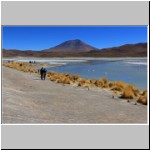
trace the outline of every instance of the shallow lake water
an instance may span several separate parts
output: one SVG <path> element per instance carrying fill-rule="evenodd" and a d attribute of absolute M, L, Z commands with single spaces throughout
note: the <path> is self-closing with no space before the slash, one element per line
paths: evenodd
<path fill-rule="evenodd" d="M 147 59 L 94 59 L 92 60 L 88 60 L 84 62 L 70 62 L 65 65 L 60 66 L 56 67 L 48 68 L 48 70 L 52 70 L 57 72 L 64 73 L 76 74 L 81 76 L 85 78 L 89 78 L 98 79 L 102 77 L 105 77 L 112 81 L 116 81 L 121 80 L 125 82 L 133 84 L 137 86 L 142 90 L 146 89 L 147 87 Z"/>

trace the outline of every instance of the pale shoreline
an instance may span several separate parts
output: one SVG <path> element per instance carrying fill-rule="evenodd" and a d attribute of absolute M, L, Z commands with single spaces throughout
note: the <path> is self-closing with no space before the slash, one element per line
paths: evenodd
<path fill-rule="evenodd" d="M 140 104 L 134 105 L 134 101 L 129 102 L 128 104 L 127 100 L 119 99 L 118 96 L 111 93 L 103 90 L 96 90 L 92 89 L 88 90 L 84 88 L 79 87 L 75 87 L 68 85 L 58 84 L 47 79 L 46 81 L 41 81 L 38 74 L 26 73 L 13 69 L 3 66 L 3 73 L 2 80 L 3 78 L 2 93 L 2 123 L 60 123 L 58 124 L 65 123 L 83 123 L 88 124 L 95 123 L 93 124 L 110 123 L 108 124 L 119 123 L 123 124 L 126 123 L 147 123 L 147 106 Z M 113 94 L 115 99 L 111 98 Z"/>

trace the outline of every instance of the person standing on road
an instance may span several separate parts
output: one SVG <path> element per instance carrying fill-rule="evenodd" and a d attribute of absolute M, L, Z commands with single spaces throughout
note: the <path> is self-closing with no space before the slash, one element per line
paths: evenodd
<path fill-rule="evenodd" d="M 46 68 L 44 68 L 43 73 L 43 78 L 45 81 L 47 71 Z"/>
<path fill-rule="evenodd" d="M 45 80 L 46 76 L 46 72 L 47 72 L 46 68 L 42 67 L 40 70 L 41 78 L 41 80 Z"/>

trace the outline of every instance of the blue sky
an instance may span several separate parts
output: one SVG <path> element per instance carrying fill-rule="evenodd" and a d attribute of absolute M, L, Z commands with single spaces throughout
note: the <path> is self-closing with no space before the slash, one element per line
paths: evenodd
<path fill-rule="evenodd" d="M 68 40 L 79 39 L 93 46 L 102 49 L 100 48 L 105 48 L 123 45 L 124 44 L 132 44 L 140 42 L 147 42 L 147 26 L 3 26 L 2 29 L 2 48 L 9 49 L 30 50 L 41 50 L 49 48 L 57 45 L 63 42 Z"/>

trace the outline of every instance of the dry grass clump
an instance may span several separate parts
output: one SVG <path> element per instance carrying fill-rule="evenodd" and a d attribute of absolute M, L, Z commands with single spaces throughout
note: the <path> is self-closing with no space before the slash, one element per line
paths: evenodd
<path fill-rule="evenodd" d="M 30 68 L 28 63 L 22 62 L 8 62 L 10 63 L 6 62 L 5 61 L 4 66 L 16 69 L 21 71 L 34 73 L 38 73 L 38 71 L 36 69 Z"/>
<path fill-rule="evenodd" d="M 79 76 L 77 75 L 72 75 L 64 73 L 63 74 L 54 72 L 50 72 L 48 73 L 48 77 L 49 77 L 51 81 L 56 81 L 57 83 L 70 84 L 74 84 L 79 82 L 83 79 Z"/>
<path fill-rule="evenodd" d="M 117 86 L 113 86 L 110 90 L 115 92 L 116 94 L 116 90 L 117 91 L 121 93 L 123 92 L 123 89 L 122 88 Z"/>
<path fill-rule="evenodd" d="M 100 79 L 95 81 L 95 83 L 94 83 L 96 87 L 107 88 L 108 87 L 108 83 L 109 83 L 107 78 L 100 78 Z"/>
<path fill-rule="evenodd" d="M 103 80 L 100 79 L 95 81 L 95 86 L 98 87 L 103 87 L 104 83 Z"/>
<path fill-rule="evenodd" d="M 94 85 L 95 84 L 97 80 L 93 79 L 90 79 L 90 83 Z"/>
<path fill-rule="evenodd" d="M 49 75 L 48 75 L 51 81 L 56 81 L 57 83 L 70 84 L 76 86 L 86 87 L 90 87 L 94 85 L 93 83 L 95 83 L 95 81 L 90 79 L 84 79 L 77 75 L 73 75 L 64 73 L 63 74 L 54 72 L 50 72 Z"/>
<path fill-rule="evenodd" d="M 58 83 L 68 84 L 72 84 L 76 82 L 78 79 L 79 81 L 80 76 L 72 75 L 64 73 L 64 74 L 53 72 L 49 72 L 48 74 L 48 78 L 49 77 L 51 81 L 56 81 Z"/>
<path fill-rule="evenodd" d="M 64 83 L 66 79 L 67 78 L 62 78 L 55 80 L 57 83 Z"/>
<path fill-rule="evenodd" d="M 68 75 L 70 80 L 76 82 L 74 81 L 78 81 L 81 77 L 77 75 Z"/>
<path fill-rule="evenodd" d="M 35 69 L 30 68 L 29 71 L 29 72 L 33 73 L 37 73 L 39 72 Z"/>
<path fill-rule="evenodd" d="M 23 65 L 22 63 L 18 62 L 13 62 L 11 63 L 4 63 L 4 66 L 17 69 L 17 70 L 21 70 Z"/>
<path fill-rule="evenodd" d="M 122 93 L 121 98 L 127 98 L 131 99 L 136 98 L 140 96 L 141 92 L 136 86 L 129 84 L 127 84 L 124 89 L 123 94 Z"/>
<path fill-rule="evenodd" d="M 82 79 L 78 82 L 78 86 L 84 86 L 86 84 L 86 80 L 84 79 Z"/>
<path fill-rule="evenodd" d="M 109 82 L 108 85 L 109 89 L 115 93 L 121 95 L 121 98 L 130 99 L 139 98 L 141 94 L 141 92 L 136 86 L 129 84 L 126 83 L 122 81 L 115 81 L 113 82 Z"/>
<path fill-rule="evenodd" d="M 105 88 L 108 88 L 108 84 L 109 82 L 107 78 L 101 78 L 100 81 L 103 82 L 103 86 L 101 87 Z"/>
<path fill-rule="evenodd" d="M 115 93 L 120 94 L 122 94 L 127 85 L 125 82 L 121 81 L 116 81 L 112 82 L 109 82 L 108 84 L 108 88 Z"/>
<path fill-rule="evenodd" d="M 50 74 L 47 73 L 46 76 L 48 78 L 50 78 Z"/>
<path fill-rule="evenodd" d="M 147 90 L 144 90 L 143 92 L 137 101 L 137 102 L 141 103 L 145 105 L 147 105 Z"/>
<path fill-rule="evenodd" d="M 130 87 L 133 92 L 133 93 L 135 97 L 139 97 L 141 95 L 141 91 L 135 86 L 130 84 L 127 86 Z"/>
<path fill-rule="evenodd" d="M 105 85 L 106 84 L 108 83 L 108 79 L 106 78 L 101 78 L 101 79 Z"/>
<path fill-rule="evenodd" d="M 57 73 L 53 71 L 47 73 L 51 75 L 50 76 L 56 75 Z"/>
<path fill-rule="evenodd" d="M 126 86 L 128 87 L 125 87 L 123 94 L 122 93 L 121 98 L 134 99 L 135 97 L 134 93 L 131 87 L 130 86 Z"/>
<path fill-rule="evenodd" d="M 109 82 L 108 85 L 109 88 L 112 88 L 115 84 L 115 82 Z"/>
<path fill-rule="evenodd" d="M 83 79 L 78 82 L 78 86 L 86 88 L 90 89 L 88 88 L 92 87 L 92 84 L 89 83 L 89 80 Z"/>
<path fill-rule="evenodd" d="M 56 81 L 57 77 L 57 73 L 55 72 L 48 72 L 47 74 L 48 78 L 52 81 Z"/>
<path fill-rule="evenodd" d="M 116 86 L 121 88 L 124 89 L 127 85 L 128 84 L 122 81 L 116 81 L 115 84 Z"/>
<path fill-rule="evenodd" d="M 50 79 L 52 81 L 56 81 L 56 80 L 55 76 L 51 76 L 53 77 L 50 76 Z"/>
<path fill-rule="evenodd" d="M 21 71 L 28 72 L 29 70 L 29 68 L 27 67 L 23 67 L 21 70 Z"/>
<path fill-rule="evenodd" d="M 123 89 L 128 85 L 124 82 L 122 81 L 112 81 L 114 82 L 109 82 L 108 84 L 109 88 L 111 88 L 115 86 Z"/>
<path fill-rule="evenodd" d="M 68 83 L 67 79 L 70 79 L 62 75 L 56 75 L 55 78 L 56 76 L 55 80 L 57 83 L 61 83 L 65 84 L 67 81 L 67 85 Z"/>
<path fill-rule="evenodd" d="M 72 84 L 72 82 L 69 78 L 65 78 L 63 83 L 66 84 Z"/>

